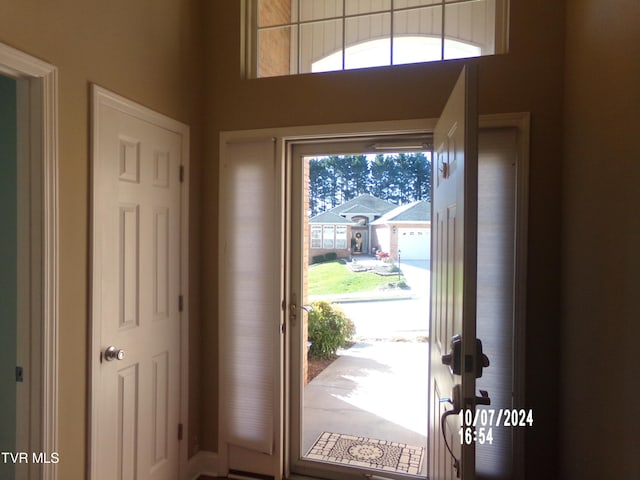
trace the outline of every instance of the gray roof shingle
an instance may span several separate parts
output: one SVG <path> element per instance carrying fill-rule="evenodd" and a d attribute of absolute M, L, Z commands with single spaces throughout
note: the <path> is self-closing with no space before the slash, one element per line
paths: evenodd
<path fill-rule="evenodd" d="M 309 224 L 334 224 L 355 225 L 354 223 L 347 219 L 343 217 L 332 212 L 328 211 L 313 217 L 309 219 Z"/>
<path fill-rule="evenodd" d="M 359 196 L 327 211 L 340 215 L 348 211 L 350 214 L 363 213 L 363 214 L 374 213 L 378 215 L 382 215 L 398 206 L 369 194 L 363 194 Z"/>
<path fill-rule="evenodd" d="M 431 220 L 431 203 L 425 200 L 423 200 L 400 206 L 388 212 L 380 218 L 371 223 L 377 225 L 394 222 L 427 222 Z"/>

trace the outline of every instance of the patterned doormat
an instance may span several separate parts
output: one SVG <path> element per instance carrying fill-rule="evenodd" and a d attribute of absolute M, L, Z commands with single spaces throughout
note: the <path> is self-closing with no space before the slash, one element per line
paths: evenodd
<path fill-rule="evenodd" d="M 394 472 L 398 472 L 410 474 L 419 474 L 424 450 L 423 448 L 400 443 L 328 432 L 323 432 L 306 455 L 306 459 L 316 460 Z"/>

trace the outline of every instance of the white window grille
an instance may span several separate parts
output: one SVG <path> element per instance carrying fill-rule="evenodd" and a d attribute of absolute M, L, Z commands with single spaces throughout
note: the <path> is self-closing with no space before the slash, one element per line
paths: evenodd
<path fill-rule="evenodd" d="M 393 65 L 489 55 L 507 52 L 508 0 L 251 0 L 249 9 L 247 35 L 249 77 L 263 77 Z"/>
<path fill-rule="evenodd" d="M 315 248 L 317 249 L 322 248 L 322 226 L 320 225 L 312 225 L 311 228 L 311 248 Z"/>
<path fill-rule="evenodd" d="M 334 249 L 334 225 L 323 225 L 323 249 Z"/>
<path fill-rule="evenodd" d="M 335 249 L 347 249 L 347 226 L 336 226 L 335 239 Z"/>

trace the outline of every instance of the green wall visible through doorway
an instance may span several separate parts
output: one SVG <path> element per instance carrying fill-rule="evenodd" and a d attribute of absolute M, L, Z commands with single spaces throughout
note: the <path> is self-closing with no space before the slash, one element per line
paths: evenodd
<path fill-rule="evenodd" d="M 16 384 L 15 371 L 16 365 L 17 313 L 17 131 L 16 116 L 17 112 L 16 91 L 16 81 L 7 77 L 0 76 L 0 216 L 2 223 L 0 230 L 0 452 L 15 452 L 16 432 Z M 13 478 L 14 472 L 13 464 L 0 461 L 0 478 Z"/>

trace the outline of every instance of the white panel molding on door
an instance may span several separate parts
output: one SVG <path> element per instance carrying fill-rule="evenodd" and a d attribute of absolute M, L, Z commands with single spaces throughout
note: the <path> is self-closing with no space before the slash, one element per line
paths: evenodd
<path fill-rule="evenodd" d="M 30 332 L 21 353 L 29 358 L 30 372 L 25 375 L 28 393 L 19 404 L 18 417 L 27 421 L 28 425 L 17 437 L 17 451 L 57 453 L 58 405 L 58 325 L 59 311 L 58 288 L 59 265 L 58 142 L 58 71 L 56 67 L 25 53 L 0 43 L 0 73 L 16 79 L 18 91 L 18 153 L 22 180 L 28 184 L 28 191 L 20 191 L 21 198 L 27 203 L 24 213 L 30 218 L 24 224 L 23 232 L 28 240 L 27 245 L 21 244 L 24 249 L 24 258 L 19 259 L 21 266 L 29 266 L 28 291 L 23 297 L 27 305 L 22 310 L 27 316 L 28 325 L 23 330 Z M 52 480 L 57 478 L 56 463 L 44 464 L 30 464 L 17 473 L 27 476 L 22 478 Z"/>
<path fill-rule="evenodd" d="M 475 409 L 475 384 L 477 364 L 482 361 L 475 349 L 476 334 L 477 228 L 478 163 L 477 64 L 465 66 L 448 100 L 434 131 L 432 239 L 432 278 L 430 336 L 431 341 L 429 435 L 429 478 L 435 480 L 448 479 L 456 476 L 466 480 L 475 480 L 475 446 L 473 442 L 461 442 L 458 435 L 459 425 L 456 413 L 461 409 Z M 454 334 L 459 338 L 454 349 Z"/>
<path fill-rule="evenodd" d="M 188 474 L 187 450 L 188 362 L 188 302 L 182 300 L 188 298 L 188 177 L 189 131 L 187 126 L 93 85 L 93 119 L 92 304 L 90 433 L 90 476 L 92 480 L 112 479 L 163 480 L 186 479 Z"/>

